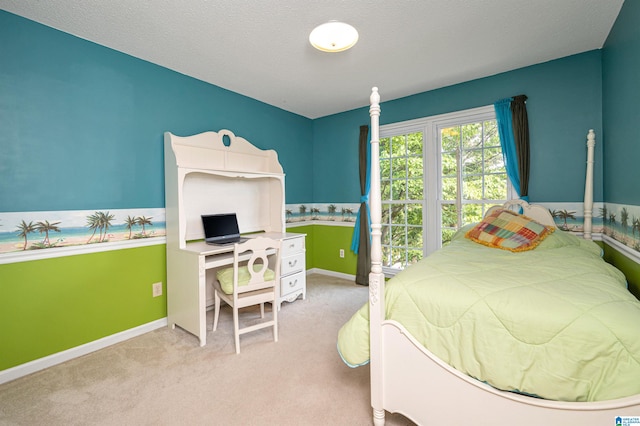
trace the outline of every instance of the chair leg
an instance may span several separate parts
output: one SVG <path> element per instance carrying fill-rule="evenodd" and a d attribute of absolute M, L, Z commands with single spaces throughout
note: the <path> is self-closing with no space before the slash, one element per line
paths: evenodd
<path fill-rule="evenodd" d="M 218 321 L 219 317 L 220 307 L 220 297 L 217 291 L 218 290 L 214 290 L 214 315 L 213 326 L 213 330 L 214 332 L 217 328 Z"/>
<path fill-rule="evenodd" d="M 235 345 L 236 350 L 236 354 L 240 354 L 239 324 L 238 309 L 235 305 L 233 308 L 234 325 Z"/>
<path fill-rule="evenodd" d="M 264 318 L 264 303 L 261 303 L 260 306 L 261 318 Z"/>

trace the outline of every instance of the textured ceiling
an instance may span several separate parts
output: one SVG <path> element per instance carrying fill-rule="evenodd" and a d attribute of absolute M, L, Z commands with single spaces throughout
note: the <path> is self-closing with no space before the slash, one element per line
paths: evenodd
<path fill-rule="evenodd" d="M 624 0 L 276 0 L 0 0 L 0 8 L 66 32 L 309 118 L 316 118 L 368 105 L 370 87 L 378 86 L 384 101 L 446 86 L 602 47 Z M 316 52 L 307 41 L 313 27 L 330 20 L 346 21 L 356 27 L 360 35 L 359 43 L 350 50 L 335 54 Z"/>

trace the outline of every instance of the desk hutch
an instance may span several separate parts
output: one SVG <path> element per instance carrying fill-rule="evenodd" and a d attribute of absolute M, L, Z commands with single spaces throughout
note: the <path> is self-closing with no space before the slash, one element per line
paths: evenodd
<path fill-rule="evenodd" d="M 169 326 L 173 328 L 177 325 L 198 337 L 202 346 L 206 345 L 206 311 L 213 303 L 212 285 L 216 268 L 231 265 L 233 246 L 213 246 L 205 243 L 201 215 L 233 212 L 237 214 L 241 234 L 255 233 L 283 240 L 281 256 L 281 295 L 277 305 L 278 310 L 283 301 L 293 301 L 299 296 L 306 297 L 305 254 L 305 234 L 285 233 L 285 209 L 284 174 L 275 151 L 259 149 L 227 129 L 216 132 L 211 131 L 187 137 L 180 137 L 168 132 L 164 134 L 165 176 L 167 288 L 167 313 Z"/>

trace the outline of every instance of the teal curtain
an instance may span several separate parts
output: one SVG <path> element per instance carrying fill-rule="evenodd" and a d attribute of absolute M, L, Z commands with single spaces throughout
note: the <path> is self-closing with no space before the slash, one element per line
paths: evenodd
<path fill-rule="evenodd" d="M 369 127 L 366 125 L 360 126 L 359 143 L 359 170 L 361 194 L 360 201 L 360 207 L 357 215 L 352 238 L 351 250 L 358 255 L 357 261 L 356 284 L 368 285 L 371 265 L 371 234 L 370 229 L 371 223 L 369 205 L 370 182 L 371 168 L 371 158 L 369 134 Z"/>
<path fill-rule="evenodd" d="M 496 115 L 501 146 L 507 174 L 514 188 L 522 200 L 528 201 L 529 159 L 529 139 L 528 122 L 525 102 L 527 98 L 524 94 L 515 97 L 503 99 L 495 102 L 494 107 Z"/>

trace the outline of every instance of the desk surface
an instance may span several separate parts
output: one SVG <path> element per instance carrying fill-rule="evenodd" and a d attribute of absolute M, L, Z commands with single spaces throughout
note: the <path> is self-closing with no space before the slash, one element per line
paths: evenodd
<path fill-rule="evenodd" d="M 184 250 L 205 256 L 216 255 L 221 255 L 227 253 L 232 253 L 234 249 L 234 244 L 220 245 L 212 245 L 208 244 L 203 241 L 196 241 L 192 242 L 188 242 Z M 243 235 L 243 237 L 251 238 L 264 237 L 275 239 L 284 240 L 301 236 L 307 234 L 293 233 L 266 232 L 268 233 L 260 233 Z"/>

